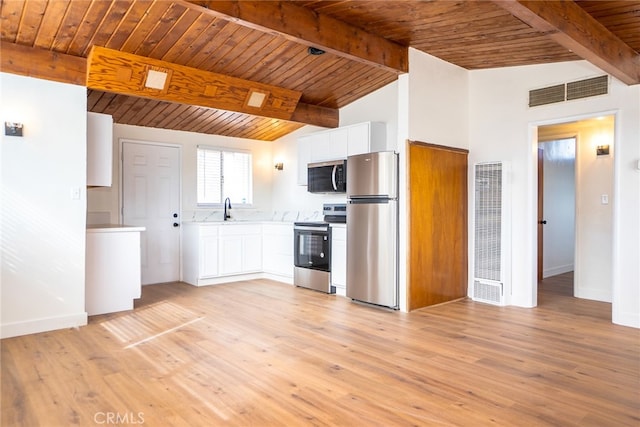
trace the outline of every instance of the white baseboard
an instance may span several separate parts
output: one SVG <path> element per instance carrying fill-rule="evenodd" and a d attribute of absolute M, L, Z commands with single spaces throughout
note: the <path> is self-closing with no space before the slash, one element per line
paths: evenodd
<path fill-rule="evenodd" d="M 543 271 L 543 278 L 546 278 L 561 274 L 563 274 L 569 272 L 574 271 L 574 265 L 572 264 L 566 264 L 568 265 L 564 265 L 552 267 L 548 268 Z"/>
<path fill-rule="evenodd" d="M 205 286 L 216 285 L 235 282 L 258 279 L 269 279 L 289 284 L 293 284 L 293 277 L 283 276 L 269 273 L 259 272 L 260 273 L 242 274 L 202 279 L 198 279 L 198 282 L 196 286 Z"/>
<path fill-rule="evenodd" d="M 277 274 L 269 273 L 265 272 L 264 274 L 263 272 L 263 278 L 272 280 L 288 284 L 293 285 L 293 276 L 285 276 Z"/>
<path fill-rule="evenodd" d="M 640 313 L 629 312 L 617 313 L 614 309 L 612 318 L 613 316 L 612 322 L 615 324 L 630 327 L 636 328 L 640 328 Z"/>
<path fill-rule="evenodd" d="M 612 295 L 610 290 L 594 289 L 576 287 L 574 290 L 574 296 L 578 298 L 610 303 L 612 302 Z"/>
<path fill-rule="evenodd" d="M 87 325 L 87 320 L 88 316 L 86 312 L 76 313 L 76 314 L 28 320 L 27 321 L 6 323 L 0 326 L 0 339 L 37 333 L 69 328 L 73 328 Z"/>

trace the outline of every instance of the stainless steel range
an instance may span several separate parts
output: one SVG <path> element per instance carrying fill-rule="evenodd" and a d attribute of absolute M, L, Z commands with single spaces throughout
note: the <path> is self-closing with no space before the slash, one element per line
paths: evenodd
<path fill-rule="evenodd" d="M 346 204 L 323 204 L 324 222 L 294 222 L 294 285 L 328 293 L 335 293 L 335 287 L 331 285 L 330 277 L 331 257 L 331 231 L 330 222 L 346 223 Z"/>

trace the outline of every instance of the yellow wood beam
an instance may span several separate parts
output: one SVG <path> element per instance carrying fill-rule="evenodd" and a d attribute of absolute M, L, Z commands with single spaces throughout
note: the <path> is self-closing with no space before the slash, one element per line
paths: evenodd
<path fill-rule="evenodd" d="M 5 42 L 0 42 L 0 70 L 4 72 L 36 78 L 84 86 L 87 86 L 87 59 L 70 55 L 55 52 L 44 49 L 26 46 Z M 288 121 L 330 128 L 337 127 L 339 122 L 339 110 L 298 102 L 289 114 Z M 254 115 L 265 116 L 265 114 L 248 113 Z M 200 103 L 192 105 L 206 106 Z M 274 116 L 266 116 L 273 118 L 282 118 Z"/>
<path fill-rule="evenodd" d="M 241 79 L 110 49 L 94 46 L 89 54 L 87 66 L 87 88 L 134 96 L 169 101 L 286 120 L 290 119 L 301 96 L 301 92 Z"/>
<path fill-rule="evenodd" d="M 333 54 L 363 63 L 376 66 L 395 73 L 408 73 L 408 48 L 379 36 L 372 34 L 331 17 L 319 13 L 290 1 L 261 1 L 181 0 L 180 4 L 201 6 L 198 10 L 207 10 L 209 14 L 218 18 L 232 21 L 237 24 L 268 33 L 276 33 L 290 40 L 307 46 L 319 48 Z"/>
<path fill-rule="evenodd" d="M 494 3 L 500 6 L 533 28 L 548 35 L 551 39 L 625 83 L 631 85 L 640 83 L 640 55 L 633 49 L 612 33 L 573 1 L 532 0 L 494 0 Z"/>

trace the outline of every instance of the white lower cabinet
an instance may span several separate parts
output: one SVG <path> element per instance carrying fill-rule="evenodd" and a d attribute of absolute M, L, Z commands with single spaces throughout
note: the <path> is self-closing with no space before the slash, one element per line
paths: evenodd
<path fill-rule="evenodd" d="M 293 225 L 284 223 L 286 224 L 263 224 L 263 271 L 267 273 L 279 276 L 292 280 L 293 276 L 294 263 L 293 252 Z"/>
<path fill-rule="evenodd" d="M 219 247 L 218 245 L 220 268 L 220 275 L 228 275 L 258 272 L 262 270 L 262 226 L 257 224 L 226 224 L 219 227 Z"/>
<path fill-rule="evenodd" d="M 218 227 L 212 226 L 205 226 L 200 228 L 199 248 L 200 254 L 198 258 L 199 264 L 200 277 L 202 278 L 215 277 L 219 275 L 218 260 Z"/>
<path fill-rule="evenodd" d="M 340 295 L 346 295 L 346 259 L 347 253 L 346 226 L 342 225 L 332 225 L 331 234 L 331 285 L 336 287 L 336 293 Z"/>
<path fill-rule="evenodd" d="M 262 271 L 262 256 L 263 252 L 262 241 L 262 224 L 223 224 L 183 223 L 183 281 L 196 286 L 211 284 L 224 281 L 224 277 L 243 274 L 258 273 Z"/>

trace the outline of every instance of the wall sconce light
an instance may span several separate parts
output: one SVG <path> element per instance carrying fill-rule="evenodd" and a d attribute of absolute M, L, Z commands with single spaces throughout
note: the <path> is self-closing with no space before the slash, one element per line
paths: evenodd
<path fill-rule="evenodd" d="M 23 135 L 23 123 L 5 122 L 5 135 L 8 136 L 13 136 L 22 137 Z"/>
<path fill-rule="evenodd" d="M 283 170 L 283 163 L 281 162 L 279 162 L 275 164 L 275 169 L 281 171 Z"/>
<path fill-rule="evenodd" d="M 598 146 L 597 147 L 597 151 L 596 149 L 597 156 L 605 155 L 609 155 L 609 145 L 600 145 Z"/>

